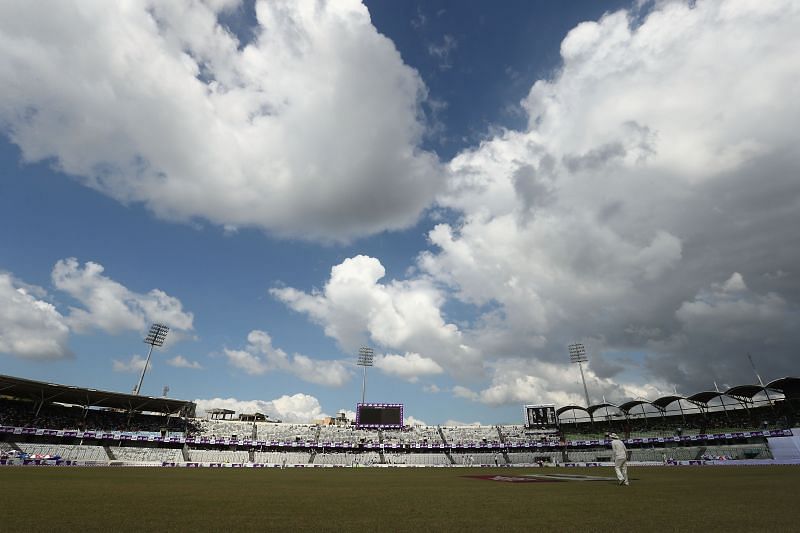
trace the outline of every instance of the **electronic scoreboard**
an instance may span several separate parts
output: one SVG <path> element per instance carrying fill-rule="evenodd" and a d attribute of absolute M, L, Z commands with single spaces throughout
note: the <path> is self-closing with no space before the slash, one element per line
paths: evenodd
<path fill-rule="evenodd" d="M 558 420 L 554 404 L 538 404 L 536 405 L 525 405 L 525 417 L 526 421 L 525 426 L 531 429 L 558 429 Z"/>
<path fill-rule="evenodd" d="M 403 404 L 374 403 L 357 404 L 356 419 L 356 426 L 368 428 L 403 428 Z"/>

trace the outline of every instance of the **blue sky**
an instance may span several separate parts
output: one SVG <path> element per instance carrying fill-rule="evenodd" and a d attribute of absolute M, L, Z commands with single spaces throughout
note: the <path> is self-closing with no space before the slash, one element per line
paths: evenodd
<path fill-rule="evenodd" d="M 362 384 L 354 360 L 360 344 L 374 346 L 378 361 L 368 376 L 367 400 L 405 403 L 407 415 L 425 422 L 520 422 L 523 403 L 583 403 L 579 373 L 568 362 L 566 344 L 583 341 L 589 350 L 588 383 L 592 398 L 615 400 L 753 381 L 747 351 L 767 379 L 798 374 L 792 348 L 798 340 L 798 174 L 795 88 L 800 80 L 795 30 L 800 11 L 791 1 L 538 2 L 264 2 L 209 0 L 111 6 L 105 3 L 0 6 L 0 128 L 0 373 L 126 392 L 135 385 L 147 350 L 141 339 L 153 320 L 171 325 L 170 343 L 154 354 L 142 393 L 198 400 L 200 408 L 257 409 L 287 420 L 306 420 L 355 408 Z"/>

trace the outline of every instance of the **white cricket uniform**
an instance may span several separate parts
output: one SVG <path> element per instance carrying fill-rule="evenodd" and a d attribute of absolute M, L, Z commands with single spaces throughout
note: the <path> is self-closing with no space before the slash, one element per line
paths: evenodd
<path fill-rule="evenodd" d="M 611 444 L 615 463 L 615 473 L 620 483 L 629 484 L 627 469 L 627 450 L 623 442 L 619 438 L 611 440 Z"/>

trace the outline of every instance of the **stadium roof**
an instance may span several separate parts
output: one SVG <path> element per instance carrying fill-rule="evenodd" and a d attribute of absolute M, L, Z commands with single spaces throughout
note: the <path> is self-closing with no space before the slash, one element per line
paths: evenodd
<path fill-rule="evenodd" d="M 195 404 L 188 401 L 160 397 L 152 397 L 112 392 L 80 387 L 42 382 L 4 375 L 0 375 L 0 394 L 21 399 L 27 399 L 39 402 L 56 402 L 87 407 L 102 407 L 138 411 L 147 411 L 168 414 L 186 414 L 190 416 L 194 416 Z"/>
<path fill-rule="evenodd" d="M 621 408 L 615 404 L 604 402 L 604 403 L 592 405 L 586 410 L 591 414 L 592 414 L 596 411 L 602 408 L 607 407 L 613 407 L 614 409 L 621 410 Z"/>
<path fill-rule="evenodd" d="M 686 399 L 691 402 L 706 405 L 713 399 L 725 395 L 725 393 L 716 391 L 702 391 L 704 392 L 699 392 L 687 397 Z"/>
<path fill-rule="evenodd" d="M 556 415 L 559 416 L 563 413 L 570 410 L 579 410 L 584 411 L 588 413 L 589 412 L 587 408 L 582 406 L 576 405 L 566 405 L 568 406 L 563 406 L 557 409 L 556 411 Z"/>
<path fill-rule="evenodd" d="M 650 403 L 660 409 L 664 410 L 669 405 L 677 401 L 686 400 L 686 397 L 679 395 L 669 395 L 658 398 Z"/>
<path fill-rule="evenodd" d="M 731 388 L 725 391 L 725 395 L 734 397 L 751 399 L 758 394 L 764 392 L 766 388 L 759 385 L 739 385 Z"/>
<path fill-rule="evenodd" d="M 648 400 L 640 399 L 636 399 L 624 403 L 619 406 L 620 410 L 626 413 L 629 413 L 631 409 L 635 407 L 643 404 L 652 405 L 652 403 Z"/>
<path fill-rule="evenodd" d="M 778 379 L 769 382 L 766 386 L 767 388 L 782 391 L 787 398 L 793 398 L 800 397 L 800 378 L 796 377 L 786 377 Z"/>

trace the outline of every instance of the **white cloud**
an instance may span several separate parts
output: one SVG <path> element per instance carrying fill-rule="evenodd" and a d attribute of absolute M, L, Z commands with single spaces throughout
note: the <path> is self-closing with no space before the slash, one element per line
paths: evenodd
<path fill-rule="evenodd" d="M 428 234 L 434 249 L 419 256 L 420 272 L 447 286 L 461 302 L 475 306 L 481 317 L 460 330 L 491 368 L 493 359 L 526 359 L 537 364 L 504 373 L 480 391 L 457 389 L 453 393 L 495 405 L 533 397 L 555 398 L 564 381 L 539 378 L 539 362 L 564 367 L 566 345 L 578 336 L 598 339 L 598 354 L 613 351 L 649 353 L 647 364 L 597 365 L 597 380 L 618 379 L 624 390 L 653 387 L 665 380 L 690 388 L 701 385 L 709 373 L 697 371 L 696 359 L 709 358 L 721 369 L 728 347 L 724 331 L 738 331 L 740 340 L 769 353 L 770 375 L 783 375 L 792 367 L 789 346 L 797 345 L 797 334 L 783 324 L 796 322 L 797 275 L 777 277 L 768 273 L 789 272 L 800 260 L 794 228 L 800 226 L 797 143 L 800 108 L 794 89 L 800 82 L 800 32 L 800 6 L 791 0 L 660 2 L 635 23 L 624 10 L 575 27 L 562 42 L 562 65 L 552 79 L 537 81 L 522 104 L 530 119 L 524 131 L 502 131 L 479 146 L 459 153 L 449 164 L 451 178 L 438 203 L 460 215 L 458 220 L 438 225 Z M 757 280 L 761 289 L 746 302 L 694 301 L 695 296 L 723 278 L 726 293 L 740 293 Z M 730 381 L 751 379 L 744 366 L 737 363 L 725 374 Z M 757 317 L 754 327 L 740 327 L 745 317 Z M 702 335 L 699 324 L 717 327 Z"/>
<path fill-rule="evenodd" d="M 167 360 L 167 364 L 178 368 L 199 369 L 203 369 L 203 366 L 197 361 L 191 361 L 187 359 L 181 355 L 177 355 L 172 358 Z"/>
<path fill-rule="evenodd" d="M 472 426 L 479 426 L 482 424 L 479 422 L 464 422 L 452 419 L 449 419 L 442 425 L 447 426 L 455 426 L 459 427 Z"/>
<path fill-rule="evenodd" d="M 197 406 L 197 415 L 203 417 L 209 409 L 217 408 L 228 409 L 240 413 L 250 414 L 258 412 L 268 415 L 273 419 L 294 423 L 310 423 L 325 416 L 318 399 L 310 395 L 298 393 L 293 395 L 285 395 L 269 401 L 257 400 L 239 400 L 234 398 L 194 399 Z"/>
<path fill-rule="evenodd" d="M 113 371 L 117 372 L 136 373 L 140 373 L 144 367 L 146 362 L 146 358 L 140 355 L 134 353 L 128 361 L 113 359 Z M 148 363 L 148 371 L 152 370 L 152 363 Z"/>
<path fill-rule="evenodd" d="M 404 425 L 409 426 L 429 426 L 425 421 L 416 418 L 410 415 L 404 415 Z"/>
<path fill-rule="evenodd" d="M 458 398 L 462 398 L 472 400 L 477 400 L 478 396 L 475 392 L 464 386 L 460 385 L 457 385 L 452 388 L 453 395 Z"/>
<path fill-rule="evenodd" d="M 462 386 L 456 386 L 452 390 L 454 396 L 493 406 L 510 405 L 520 405 L 536 403 L 553 403 L 557 405 L 586 404 L 583 388 L 577 369 L 573 366 L 520 359 L 507 359 L 491 363 L 493 374 L 490 385 L 477 392 Z M 589 391 L 591 403 L 600 403 L 604 397 L 608 401 L 620 401 L 642 396 L 654 399 L 659 396 L 659 385 L 631 383 L 622 380 L 613 380 L 599 377 L 588 364 L 583 370 Z"/>
<path fill-rule="evenodd" d="M 301 354 L 295 354 L 290 357 L 282 350 L 272 346 L 272 340 L 268 333 L 258 330 L 253 330 L 248 335 L 248 343 L 244 350 L 223 349 L 225 354 L 232 365 L 252 375 L 260 375 L 277 370 L 289 373 L 307 382 L 328 386 L 339 387 L 346 383 L 351 378 L 351 372 L 341 361 L 313 359 Z"/>
<path fill-rule="evenodd" d="M 258 355 L 254 355 L 245 350 L 235 350 L 225 349 L 224 351 L 229 361 L 233 366 L 242 370 L 251 375 L 261 375 L 267 372 L 270 368 L 266 361 L 261 359 Z"/>
<path fill-rule="evenodd" d="M 43 289 L 25 284 L 16 279 L 10 274 L 0 272 L 0 353 L 6 353 L 20 358 L 41 359 L 57 359 L 72 356 L 68 346 L 69 329 L 64 318 L 53 305 L 40 298 L 46 296 Z"/>
<path fill-rule="evenodd" d="M 405 355 L 389 354 L 376 356 L 374 366 L 383 372 L 390 375 L 394 375 L 412 382 L 416 382 L 420 376 L 426 376 L 440 374 L 444 372 L 441 366 L 433 360 L 429 358 L 423 357 L 416 353 L 406 353 Z"/>
<path fill-rule="evenodd" d="M 110 333 L 115 333 L 126 330 L 144 330 L 149 322 L 161 323 L 179 331 L 173 332 L 172 337 L 181 330 L 185 331 L 193 329 L 193 314 L 184 312 L 180 300 L 154 288 L 145 295 L 134 292 L 103 274 L 104 266 L 93 262 L 87 262 L 82 267 L 74 257 L 57 261 L 52 272 L 52 280 L 55 287 L 68 294 L 82 304 L 84 308 L 71 307 L 67 320 L 71 328 L 78 332 L 83 332 L 96 327 Z"/>
<path fill-rule="evenodd" d="M 409 377 L 412 366 L 421 374 L 436 372 L 436 366 L 455 373 L 475 372 L 479 364 L 479 354 L 466 344 L 457 326 L 446 322 L 440 309 L 445 300 L 444 295 L 428 279 L 420 278 L 403 281 L 393 280 L 386 283 L 379 283 L 386 273 L 378 259 L 361 255 L 346 260 L 332 268 L 330 278 L 321 292 L 306 293 L 292 288 L 275 288 L 270 293 L 296 311 L 307 314 L 311 320 L 323 326 L 326 335 L 335 339 L 345 351 L 354 353 L 358 346 L 368 341 L 386 348 L 416 355 L 397 356 L 405 359 L 390 358 L 380 363 L 391 372 Z"/>
<path fill-rule="evenodd" d="M 412 225 L 440 188 L 442 176 L 436 156 L 418 148 L 424 129 L 417 110 L 427 91 L 417 72 L 406 65 L 391 41 L 377 32 L 364 5 L 359 0 L 285 0 L 256 2 L 257 25 L 251 42 L 241 43 L 219 23 L 217 12 L 237 3 L 182 0 L 119 3 L 94 0 L 43 5 L 36 2 L 2 3 L 0 16 L 0 79 L 6 80 L 0 99 L 0 128 L 21 148 L 25 162 L 48 160 L 83 183 L 123 202 L 140 202 L 162 218 L 189 221 L 200 218 L 225 227 L 253 226 L 283 235 L 339 240 Z"/>
<path fill-rule="evenodd" d="M 562 42 L 563 66 L 552 79 L 536 82 L 522 104 L 530 119 L 526 131 L 502 131 L 476 148 L 463 151 L 450 162 L 448 188 L 436 201 L 459 217 L 437 225 L 428 235 L 433 248 L 419 255 L 417 269 L 407 280 L 382 280 L 386 271 L 377 259 L 358 255 L 335 266 L 321 291 L 275 288 L 271 294 L 317 323 L 349 353 L 365 342 L 382 347 L 386 353 L 415 353 L 451 374 L 492 376 L 487 386 L 455 384 L 453 395 L 492 405 L 537 401 L 584 403 L 582 389 L 566 362 L 566 345 L 578 338 L 595 341 L 594 363 L 586 369 L 596 395 L 619 399 L 654 393 L 678 383 L 683 388 L 701 387 L 707 372 L 689 372 L 701 356 L 723 366 L 727 328 L 771 353 L 771 375 L 785 375 L 798 334 L 782 324 L 796 322 L 796 276 L 770 274 L 790 271 L 800 260 L 794 228 L 800 225 L 797 144 L 800 109 L 792 88 L 800 82 L 800 58 L 792 51 L 800 46 L 800 7 L 791 2 L 706 1 L 658 3 L 634 23 L 624 10 L 576 27 Z M 446 321 L 442 310 L 451 296 L 478 313 L 478 318 L 455 325 Z M 744 279 L 763 286 L 747 299 L 705 301 L 704 290 L 740 296 L 749 289 Z M 739 364 L 726 380 L 747 379 Z M 714 324 L 708 335 L 688 323 Z M 738 327 L 746 317 L 757 317 L 754 328 Z"/>

